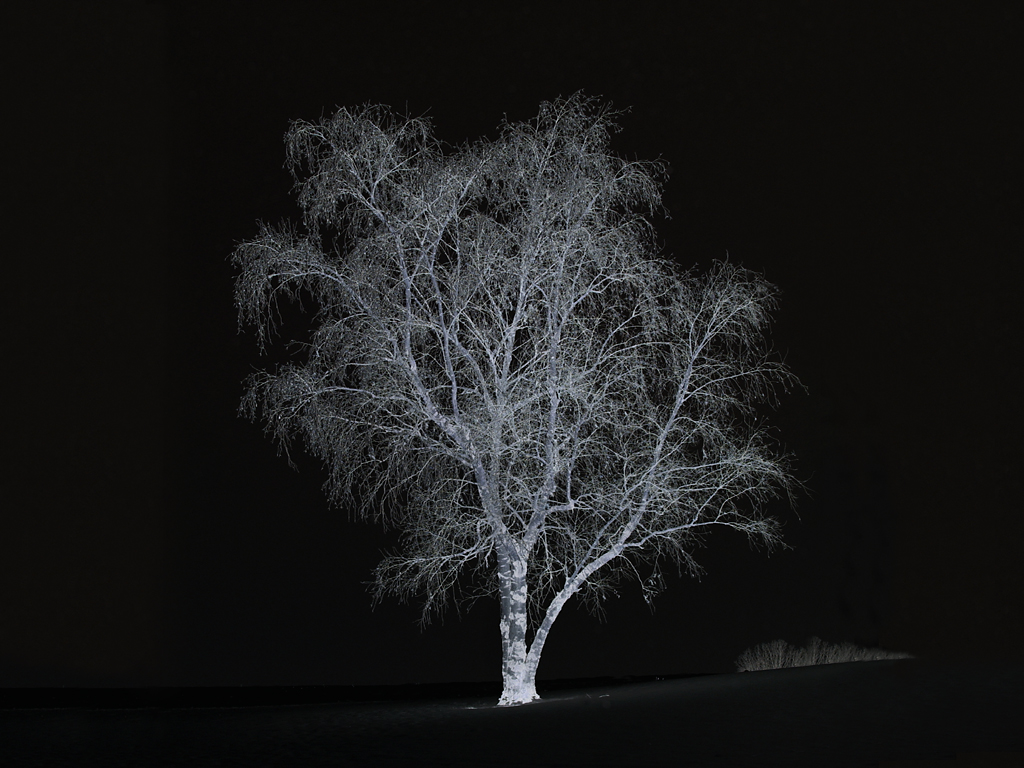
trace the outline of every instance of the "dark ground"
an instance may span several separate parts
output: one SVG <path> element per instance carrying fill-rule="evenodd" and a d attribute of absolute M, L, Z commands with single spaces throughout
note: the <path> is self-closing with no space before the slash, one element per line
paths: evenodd
<path fill-rule="evenodd" d="M 1024 666 L 903 660 L 858 663 L 655 681 L 550 688 L 540 703 L 507 710 L 494 707 L 498 692 L 476 686 L 424 689 L 429 699 L 402 688 L 396 701 L 383 689 L 335 689 L 342 701 L 258 706 L 226 706 L 244 701 L 239 692 L 216 705 L 198 689 L 189 703 L 183 690 L 165 692 L 165 703 L 116 709 L 109 698 L 103 707 L 29 708 L 0 710 L 0 753 L 4 765 L 249 766 L 682 766 L 750 766 L 754 768 L 817 766 L 1024 766 Z M 3 706 L 15 704 L 10 690 Z M 145 692 L 135 691 L 136 705 Z"/>

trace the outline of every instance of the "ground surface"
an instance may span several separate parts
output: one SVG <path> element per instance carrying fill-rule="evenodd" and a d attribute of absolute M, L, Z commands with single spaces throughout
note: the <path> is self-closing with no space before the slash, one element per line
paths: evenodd
<path fill-rule="evenodd" d="M 732 766 L 771 767 L 900 765 L 942 765 L 1024 766 L 1024 666 L 944 664 L 910 660 L 867 662 L 556 691 L 537 704 L 508 709 L 494 708 L 495 697 L 472 696 L 432 700 L 247 707 L 195 707 L 19 709 L 0 710 L 0 763 L 6 766 L 50 765 L 214 766 L 218 765 L 341 766 Z"/>

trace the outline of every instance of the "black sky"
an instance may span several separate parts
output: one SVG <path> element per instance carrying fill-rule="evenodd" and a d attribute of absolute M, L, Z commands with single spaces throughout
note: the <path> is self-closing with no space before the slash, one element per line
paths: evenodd
<path fill-rule="evenodd" d="M 485 603 L 419 632 L 416 606 L 372 605 L 363 581 L 394 537 L 326 505 L 319 466 L 307 459 L 293 472 L 257 426 L 236 417 L 243 379 L 261 360 L 252 332 L 238 334 L 228 255 L 264 221 L 296 216 L 281 141 L 289 121 L 371 101 L 433 117 L 437 135 L 453 144 L 491 134 L 503 118 L 530 119 L 540 102 L 581 90 L 630 109 L 614 146 L 619 153 L 670 162 L 665 200 L 673 218 L 657 223 L 664 251 L 688 268 L 726 255 L 782 287 L 773 342 L 809 390 L 785 396 L 773 421 L 811 491 L 794 511 L 775 505 L 793 550 L 766 557 L 734 534 L 714 534 L 698 557 L 708 574 L 671 581 L 652 614 L 628 584 L 603 623 L 571 608 L 559 618 L 545 649 L 541 678 L 728 671 L 739 652 L 758 642 L 814 636 L 942 657 L 1018 656 L 1024 640 L 1024 568 L 1018 555 L 1024 524 L 1016 491 L 1021 460 L 1020 331 L 1022 181 L 1019 40 L 1022 13 L 1014 7 L 936 2 L 872 3 L 398 3 L 353 13 L 349 3 L 48 3 L 14 12 L 5 70 L 13 99 L 9 192 L 14 191 L 3 293 L 8 399 L 0 541 L 0 685 L 306 685 L 498 680 L 497 606 Z"/>

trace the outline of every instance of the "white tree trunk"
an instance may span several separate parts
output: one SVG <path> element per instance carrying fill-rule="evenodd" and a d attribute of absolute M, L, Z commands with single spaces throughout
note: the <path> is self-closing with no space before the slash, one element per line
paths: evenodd
<path fill-rule="evenodd" d="M 512 706 L 531 702 L 541 699 L 536 691 L 536 676 L 542 651 L 552 625 L 569 599 L 576 593 L 585 577 L 578 576 L 563 588 L 552 600 L 528 648 L 526 643 L 527 621 L 527 603 L 526 560 L 512 544 L 499 557 L 499 579 L 501 598 L 501 627 L 503 654 L 503 692 L 498 706 Z"/>
<path fill-rule="evenodd" d="M 503 692 L 498 702 L 499 706 L 512 706 L 539 700 L 535 683 L 538 660 L 528 656 L 526 639 L 527 629 L 527 567 L 526 558 L 513 541 L 503 542 L 498 551 L 498 573 L 501 608 L 500 629 L 502 640 L 503 666 Z"/>

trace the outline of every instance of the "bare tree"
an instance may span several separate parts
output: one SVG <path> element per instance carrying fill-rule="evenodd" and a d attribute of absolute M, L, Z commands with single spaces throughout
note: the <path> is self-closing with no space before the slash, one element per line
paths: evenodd
<path fill-rule="evenodd" d="M 318 308 L 315 330 L 300 362 L 252 376 L 242 410 L 253 419 L 261 409 L 269 431 L 286 447 L 296 436 L 330 468 L 326 489 L 333 501 L 401 529 L 404 546 L 376 568 L 376 593 L 424 597 L 424 621 L 450 597 L 499 596 L 504 688 L 499 705 L 536 700 L 535 679 L 542 650 L 556 617 L 574 594 L 596 607 L 622 576 L 637 576 L 648 601 L 662 585 L 660 564 L 666 559 L 697 574 L 691 552 L 711 526 L 728 526 L 770 546 L 780 543 L 776 521 L 759 513 L 761 503 L 796 484 L 754 416 L 754 405 L 772 396 L 774 384 L 796 381 L 781 363 L 771 361 L 763 333 L 777 292 L 758 276 L 725 262 L 701 277 L 682 273 L 655 256 L 649 215 L 660 205 L 661 163 L 627 161 L 608 152 L 613 113 L 579 94 L 542 105 L 535 121 L 503 125 L 499 139 L 448 149 L 433 139 L 428 121 L 397 116 L 383 106 L 346 109 L 316 123 L 295 122 L 286 135 L 287 156 L 304 214 L 302 235 L 294 227 L 267 228 L 233 252 L 240 322 L 255 323 L 262 347 L 273 327 L 278 298 L 313 297 Z"/>

